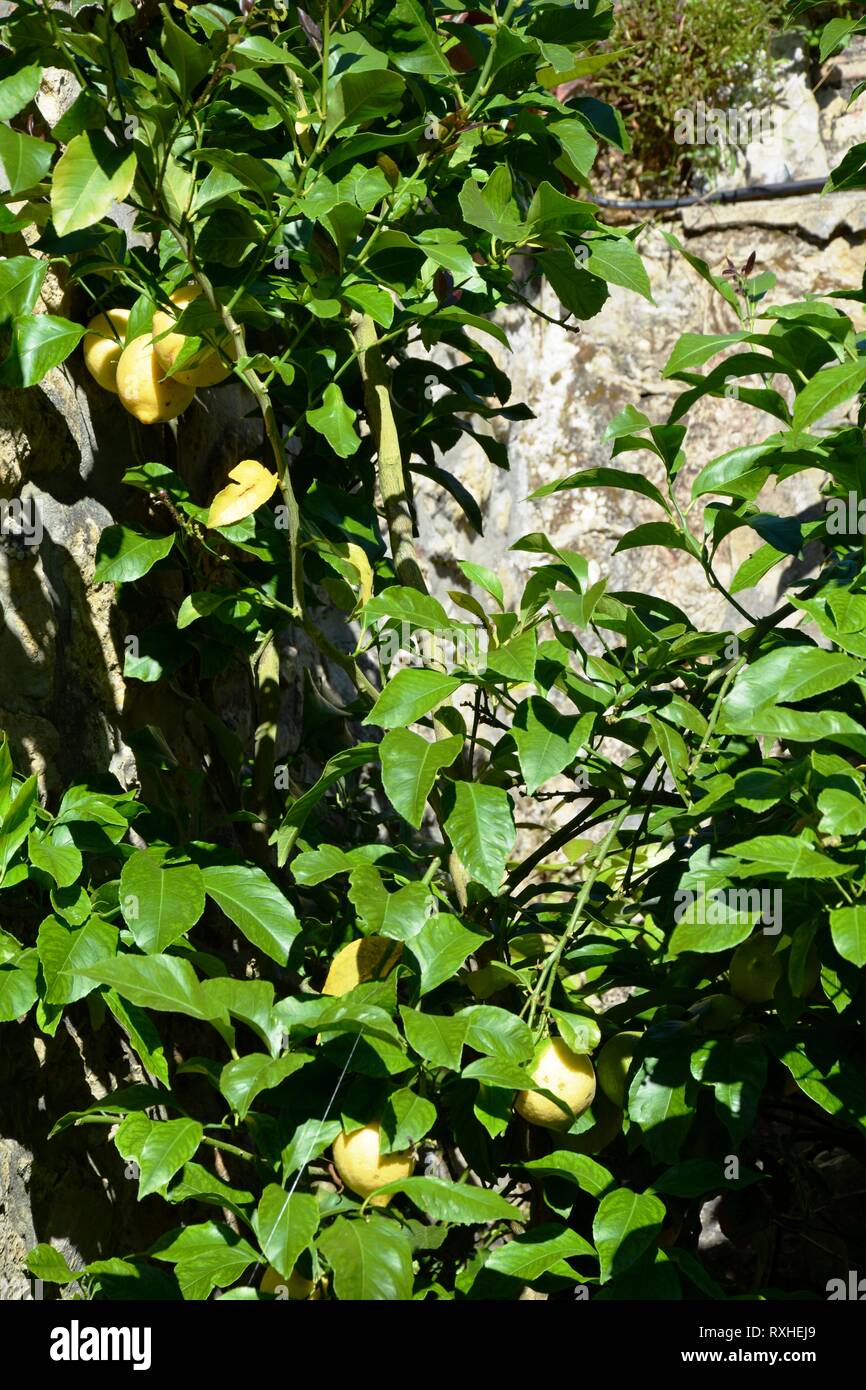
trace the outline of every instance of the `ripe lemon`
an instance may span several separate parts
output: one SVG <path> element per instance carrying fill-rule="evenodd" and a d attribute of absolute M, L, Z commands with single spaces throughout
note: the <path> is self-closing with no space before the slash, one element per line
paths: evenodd
<path fill-rule="evenodd" d="M 398 962 L 402 953 L 402 944 L 377 935 L 372 935 L 355 940 L 339 951 L 332 961 L 322 990 L 322 994 L 338 996 L 348 992 L 362 982 L 384 978 Z"/>
<path fill-rule="evenodd" d="M 177 417 L 189 406 L 195 393 L 192 386 L 182 384 L 174 379 L 165 380 L 148 334 L 135 339 L 124 348 L 117 365 L 117 392 L 124 407 L 142 423 L 149 424 L 167 421 Z"/>
<path fill-rule="evenodd" d="M 89 322 L 83 341 L 83 351 L 85 366 L 97 383 L 104 389 L 112 393 L 117 394 L 116 376 L 118 363 L 122 352 L 130 310 L 121 308 L 116 308 L 96 316 Z"/>
<path fill-rule="evenodd" d="M 273 1266 L 268 1266 L 260 1282 L 259 1289 L 261 1293 L 276 1294 L 281 1293 L 283 1289 L 287 1290 L 289 1300 L 305 1300 L 309 1298 L 315 1287 L 314 1281 L 307 1278 L 294 1269 L 286 1281 Z"/>
<path fill-rule="evenodd" d="M 627 1076 L 634 1054 L 634 1040 L 640 1037 L 639 1032 L 622 1032 L 611 1038 L 602 1048 L 597 1059 L 597 1072 L 599 1085 L 606 1096 L 618 1108 L 623 1108 L 626 1095 Z"/>
<path fill-rule="evenodd" d="M 561 1099 L 571 1112 L 569 1117 L 552 1101 L 534 1091 L 526 1090 L 519 1092 L 514 1108 L 528 1123 L 555 1130 L 567 1130 L 573 1121 L 591 1105 L 596 1091 L 596 1079 L 592 1065 L 586 1056 L 572 1052 L 560 1038 L 546 1040 L 537 1052 L 530 1072 L 535 1082 Z"/>
<path fill-rule="evenodd" d="M 215 348 L 203 346 L 177 373 L 174 379 L 193 388 L 212 386 L 226 379 L 231 373 L 231 368 Z M 164 371 L 170 371 L 177 357 L 187 340 L 183 333 L 171 332 L 176 317 L 158 309 L 153 318 L 152 328 L 155 351 Z M 171 302 L 181 311 L 201 295 L 201 287 L 189 285 L 174 291 L 170 297 Z M 234 358 L 236 354 L 229 334 L 220 334 L 219 341 L 224 353 Z"/>
<path fill-rule="evenodd" d="M 413 1151 L 407 1150 L 384 1154 L 380 1152 L 380 1123 L 375 1121 L 348 1134 L 344 1132 L 337 1136 L 332 1148 L 334 1164 L 343 1183 L 356 1194 L 365 1198 L 387 1183 L 411 1176 L 416 1162 Z M 371 1205 L 383 1207 L 389 1203 L 393 1194 L 385 1193 L 372 1199 Z"/>
<path fill-rule="evenodd" d="M 739 945 L 732 957 L 729 970 L 730 987 L 733 995 L 746 1002 L 759 1003 L 767 1002 L 772 998 L 782 973 L 782 960 L 775 953 L 775 943 L 772 937 L 759 932 Z"/>

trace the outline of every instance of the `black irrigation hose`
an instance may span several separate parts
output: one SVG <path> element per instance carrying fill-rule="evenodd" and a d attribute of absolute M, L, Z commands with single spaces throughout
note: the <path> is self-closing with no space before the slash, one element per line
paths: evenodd
<path fill-rule="evenodd" d="M 746 201 L 767 201 L 796 196 L 813 194 L 822 192 L 826 185 L 825 177 L 805 180 L 749 186 L 742 188 L 712 192 L 705 194 L 659 199 L 639 199 L 628 201 L 613 201 L 594 194 L 593 201 L 602 207 L 614 210 L 639 210 L 672 209 L 703 204 L 719 203 L 724 204 Z"/>

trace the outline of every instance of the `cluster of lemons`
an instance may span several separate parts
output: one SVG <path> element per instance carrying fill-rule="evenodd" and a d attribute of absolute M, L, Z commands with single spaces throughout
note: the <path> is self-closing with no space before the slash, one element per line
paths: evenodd
<path fill-rule="evenodd" d="M 190 405 L 197 388 L 213 386 L 227 378 L 233 369 L 226 359 L 235 357 L 231 338 L 226 334 L 215 346 L 203 346 L 174 374 L 167 377 L 188 338 L 172 329 L 177 315 L 158 309 L 154 315 L 151 331 L 126 341 L 130 310 L 115 307 L 93 318 L 88 325 L 83 341 L 84 362 L 89 372 L 102 388 L 118 396 L 124 408 L 143 424 L 161 423 L 176 418 Z M 169 298 L 179 314 L 200 295 L 200 287 L 191 285 L 176 289 Z"/>
<path fill-rule="evenodd" d="M 557 1142 L 573 1151 L 589 1154 L 600 1152 L 621 1130 L 629 1074 L 641 1033 L 627 1030 L 612 1036 L 597 1054 L 595 1068 L 587 1055 L 575 1053 L 562 1038 L 549 1038 L 540 1043 L 528 1070 L 536 1085 L 549 1095 L 531 1088 L 518 1092 L 514 1109 L 527 1123 L 558 1133 Z M 722 1031 L 738 1020 L 745 1002 L 763 1003 L 772 998 L 783 968 L 772 939 L 758 932 L 735 951 L 729 972 L 730 994 L 710 996 L 695 1007 L 696 1021 L 706 1031 Z M 416 1160 L 412 1149 L 381 1153 L 381 1123 L 375 1121 L 338 1136 L 332 1147 L 334 1167 L 347 1188 L 376 1206 L 386 1207 L 393 1194 L 377 1190 L 386 1184 L 412 1175 Z M 383 978 L 400 962 L 402 944 L 374 934 L 350 943 L 333 958 L 322 992 L 337 997 L 370 980 Z M 303 1299 L 320 1296 L 321 1287 L 295 1269 L 286 1281 L 270 1266 L 259 1285 L 266 1294 L 286 1287 L 289 1298 Z M 595 1123 L 580 1135 L 568 1134 L 573 1122 L 592 1105 Z M 678 1222 L 674 1220 L 661 1233 L 660 1242 L 667 1245 L 677 1238 Z"/>

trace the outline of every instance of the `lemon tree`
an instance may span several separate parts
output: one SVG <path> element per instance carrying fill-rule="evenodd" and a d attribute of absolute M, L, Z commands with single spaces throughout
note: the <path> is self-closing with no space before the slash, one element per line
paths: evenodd
<path fill-rule="evenodd" d="M 721 1198 L 732 1222 L 757 1183 L 766 1227 L 790 1225 L 791 1152 L 772 1147 L 770 1120 L 791 1104 L 832 1144 L 856 1157 L 866 1119 L 863 1043 L 866 864 L 862 431 L 866 360 L 853 316 L 866 300 L 862 287 L 787 305 L 764 274 L 728 277 L 686 252 L 715 297 L 724 332 L 686 332 L 662 369 L 674 402 L 666 417 L 628 405 L 609 425 L 610 467 L 578 470 L 535 496 L 603 487 L 641 493 L 659 516 L 621 537 L 617 549 L 664 546 L 689 555 L 700 580 L 718 591 L 717 547 L 740 531 L 750 551 L 729 588 L 731 628 L 702 630 L 684 607 L 592 577 L 585 557 L 533 530 L 516 543 L 536 559 L 524 591 L 509 605 L 498 574 L 466 561 L 463 588 L 434 596 L 414 545 L 414 481 L 447 491 L 477 529 L 479 506 L 447 455 L 466 433 L 502 468 L 509 426 L 530 418 L 490 348 L 508 346 L 496 309 L 534 305 L 533 279 L 545 277 L 561 304 L 558 332 L 594 318 L 614 285 L 650 296 L 636 228 L 606 225 L 591 194 L 592 163 L 604 142 L 629 150 L 623 123 L 584 83 L 604 61 L 612 7 L 510 1 L 461 16 L 434 0 L 295 7 L 196 5 L 142 13 L 128 0 L 55 9 L 24 0 L 0 24 L 4 235 L 28 234 L 0 266 L 4 386 L 28 390 L 80 351 L 86 383 L 139 432 L 141 456 L 124 474 L 126 496 L 153 504 L 116 517 L 101 535 L 95 577 L 149 618 L 125 676 L 189 710 L 211 735 L 207 758 L 170 750 L 156 722 L 141 791 L 86 779 L 44 802 L 34 776 L 0 743 L 0 1023 L 3 1047 L 40 1046 L 69 1017 L 79 1034 L 99 1025 L 140 1062 L 139 1080 L 51 1118 L 58 1154 L 75 1128 L 108 1135 L 134 1200 L 160 1204 L 162 1235 L 73 1271 L 40 1230 L 28 1269 L 93 1297 L 374 1300 L 573 1299 L 576 1284 L 605 1299 L 781 1297 L 804 1292 L 783 1263 L 718 1282 L 698 1246 L 704 1203 Z M 260 430 L 261 448 L 199 496 L 184 451 L 185 423 L 230 390 Z M 771 432 L 710 462 L 684 494 L 690 408 L 734 380 Z M 308 643 L 341 679 L 328 696 L 308 682 L 294 755 L 283 753 L 280 711 L 286 641 Z M 813 469 L 828 506 L 809 518 L 769 513 L 756 499 L 766 483 Z M 749 610 L 750 587 L 818 542 L 822 559 L 767 616 Z M 66 73 L 77 95 L 53 123 L 33 104 L 48 66 Z M 247 682 L 250 732 L 221 718 L 220 678 Z M 34 311 L 49 267 L 67 288 L 68 316 Z M 850 152 L 830 187 L 863 187 L 863 150 Z"/>

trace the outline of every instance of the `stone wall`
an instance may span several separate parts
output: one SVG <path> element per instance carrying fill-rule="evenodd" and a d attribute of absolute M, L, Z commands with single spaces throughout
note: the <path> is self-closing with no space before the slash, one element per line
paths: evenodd
<path fill-rule="evenodd" d="M 636 494 L 603 489 L 562 492 L 535 503 L 525 500 L 534 489 L 582 468 L 610 464 L 610 444 L 602 441 L 606 425 L 626 404 L 633 404 L 657 423 L 663 422 L 683 386 L 661 380 L 661 370 L 681 332 L 731 332 L 739 327 L 732 309 L 665 243 L 660 227 L 670 230 L 718 274 L 729 257 L 739 267 L 755 252 L 757 270 L 776 274 L 775 303 L 860 285 L 866 258 L 866 196 L 856 192 L 687 208 L 675 214 L 662 214 L 642 232 L 639 245 L 650 275 L 654 304 L 615 286 L 601 313 L 571 334 L 518 307 L 501 317 L 512 347 L 510 356 L 488 338 L 483 341 L 513 378 L 513 399 L 528 402 L 536 420 L 504 424 L 496 433 L 508 446 L 512 469 L 506 474 L 492 466 L 478 444 L 467 438 L 446 462 L 480 504 L 485 523 L 484 537 L 476 537 L 454 501 L 426 481 L 418 488 L 422 556 L 442 592 L 463 581 L 455 561 L 466 558 L 487 565 L 502 576 L 510 600 L 516 599 L 535 561 L 530 554 L 508 550 L 523 534 L 544 530 L 556 546 L 579 551 L 589 562 L 593 579 L 606 574 L 611 590 L 644 589 L 681 605 L 697 624 L 742 625 L 725 600 L 708 588 L 699 565 L 687 555 L 649 547 L 612 554 L 619 537 L 639 523 L 661 519 L 656 504 Z M 852 49 L 843 66 L 827 69 L 825 85 L 812 95 L 801 54 L 794 52 L 774 117 L 772 138 L 743 152 L 737 177 L 721 181 L 738 185 L 823 177 L 848 147 L 866 139 L 866 103 L 847 104 L 853 85 L 866 74 L 866 45 Z M 681 501 L 688 499 L 693 478 L 710 458 L 773 433 L 773 419 L 733 400 L 706 398 L 688 414 L 687 463 L 677 491 Z M 758 501 L 801 515 L 816 504 L 821 475 L 811 471 L 785 484 L 775 503 L 769 490 Z M 759 541 L 754 532 L 742 528 L 722 547 L 717 570 L 724 583 Z M 794 571 L 784 566 L 743 597 L 749 611 L 759 617 L 777 605 L 779 587 Z M 627 454 L 615 462 L 618 467 L 643 470 L 658 482 L 660 465 L 648 454 Z M 563 316 L 555 294 L 546 286 L 535 302 L 547 316 Z M 840 302 L 838 306 L 864 323 L 861 307 Z"/>

